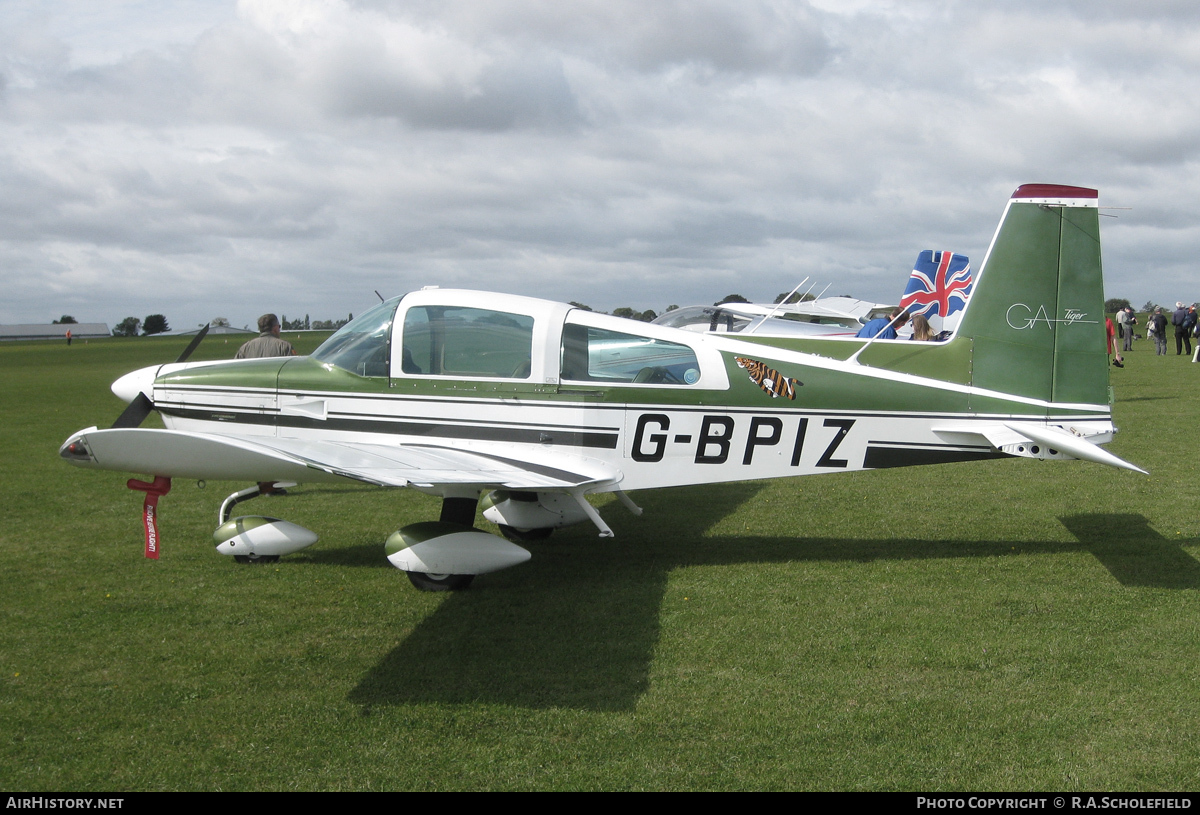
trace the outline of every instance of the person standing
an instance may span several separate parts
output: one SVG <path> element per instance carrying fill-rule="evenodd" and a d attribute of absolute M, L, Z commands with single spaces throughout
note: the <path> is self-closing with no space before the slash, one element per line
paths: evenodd
<path fill-rule="evenodd" d="M 857 332 L 856 337 L 861 338 L 897 339 L 897 330 L 902 328 L 910 321 L 910 314 L 905 310 L 898 308 L 892 312 L 889 318 L 877 318 L 868 322 Z"/>
<path fill-rule="evenodd" d="M 1184 341 L 1187 346 L 1187 353 L 1190 355 L 1192 351 L 1190 344 L 1190 338 L 1194 335 L 1197 324 L 1197 314 L 1195 305 L 1191 305 L 1188 309 L 1183 322 L 1184 334 Z M 1200 342 L 1197 346 L 1200 347 Z"/>
<path fill-rule="evenodd" d="M 234 359 L 243 359 L 264 358 L 295 355 L 296 353 L 292 345 L 280 338 L 281 326 L 276 314 L 263 314 L 258 321 L 258 326 L 260 333 L 258 337 L 243 344 L 236 354 Z"/>
<path fill-rule="evenodd" d="M 280 338 L 281 325 L 276 315 L 272 313 L 261 315 L 258 321 L 260 336 L 243 344 L 235 355 L 235 359 L 250 359 L 288 356 L 297 354 L 292 345 Z M 258 483 L 260 494 L 271 496 L 282 496 L 287 495 L 286 489 L 276 487 L 273 480 Z"/>
<path fill-rule="evenodd" d="M 1125 332 L 1123 344 L 1123 351 L 1129 351 L 1133 350 L 1134 328 L 1138 322 L 1135 314 L 1131 306 L 1127 306 L 1123 312 L 1125 315 Z"/>
<path fill-rule="evenodd" d="M 1106 354 L 1113 356 L 1112 364 L 1116 367 L 1123 368 L 1123 361 L 1118 346 L 1115 328 L 1112 319 L 1106 316 L 1105 318 L 1106 334 Z"/>
<path fill-rule="evenodd" d="M 1127 322 L 1128 318 L 1124 308 L 1120 308 L 1116 311 L 1115 320 L 1118 338 L 1124 340 L 1128 333 Z"/>
<path fill-rule="evenodd" d="M 1156 307 L 1154 315 L 1149 319 L 1148 332 L 1152 334 L 1154 338 L 1156 349 L 1156 355 L 1167 355 L 1167 349 L 1166 328 L 1167 322 L 1161 307 Z"/>
<path fill-rule="evenodd" d="M 1186 344 L 1188 354 L 1191 355 L 1191 346 L 1184 323 L 1187 317 L 1187 310 L 1182 302 L 1177 302 L 1177 307 L 1173 314 L 1171 321 L 1174 331 L 1177 349 L 1177 355 L 1181 355 Z"/>

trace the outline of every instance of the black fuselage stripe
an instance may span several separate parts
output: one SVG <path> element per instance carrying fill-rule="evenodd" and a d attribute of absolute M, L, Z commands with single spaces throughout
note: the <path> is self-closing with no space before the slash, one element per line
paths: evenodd
<path fill-rule="evenodd" d="M 160 413 L 192 420 L 299 428 L 466 440 L 532 443 L 603 449 L 617 449 L 619 433 L 585 432 L 555 428 L 492 427 L 476 425 L 396 421 L 372 419 L 328 418 L 324 420 L 300 416 L 215 411 L 159 406 Z"/>
<path fill-rule="evenodd" d="M 285 413 L 277 406 L 255 406 L 251 405 L 233 406 L 223 403 L 188 402 L 184 403 L 165 401 L 156 402 L 156 408 L 163 412 L 175 415 L 184 415 L 187 411 L 198 412 L 208 412 L 225 416 L 233 413 L 270 416 L 278 415 L 303 417 L 303 413 Z M 502 421 L 456 417 L 454 421 L 458 424 L 477 424 L 496 427 L 531 428 L 543 430 L 559 430 L 563 428 L 582 432 L 613 433 L 619 432 L 619 427 L 590 425 L 547 425 L 543 423 Z M 327 416 L 348 419 L 370 420 L 379 418 L 380 414 L 330 410 Z M 404 420 L 423 421 L 423 417 L 395 415 L 388 420 L 400 421 Z M 494 403 L 482 403 L 482 407 L 495 407 Z"/>
<path fill-rule="evenodd" d="M 959 462 L 1011 457 L 1008 454 L 992 450 L 921 449 L 877 446 L 868 447 L 864 459 L 864 469 L 878 469 Z"/>
<path fill-rule="evenodd" d="M 991 445 L 951 444 L 927 442 L 913 442 L 882 440 L 869 440 L 867 446 L 874 446 L 904 448 L 931 449 L 968 450 L 989 450 L 993 449 Z"/>

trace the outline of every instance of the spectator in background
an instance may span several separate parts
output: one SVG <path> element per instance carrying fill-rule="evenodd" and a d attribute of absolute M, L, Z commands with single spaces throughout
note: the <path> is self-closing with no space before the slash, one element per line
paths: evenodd
<path fill-rule="evenodd" d="M 276 315 L 272 313 L 261 315 L 258 321 L 258 326 L 260 333 L 258 337 L 243 344 L 236 354 L 234 359 L 251 359 L 277 357 L 295 355 L 296 353 L 292 345 L 280 338 L 281 325 Z M 286 490 L 275 486 L 275 481 L 258 482 L 260 494 L 271 496 L 287 495 Z"/>
<path fill-rule="evenodd" d="M 876 318 L 865 324 L 857 333 L 856 337 L 871 339 L 877 337 L 881 339 L 897 339 L 897 330 L 903 328 L 909 321 L 909 314 L 906 310 L 896 309 L 889 318 Z"/>
<path fill-rule="evenodd" d="M 1174 327 L 1174 331 L 1177 348 L 1177 355 L 1182 355 L 1185 345 L 1190 356 L 1192 351 L 1188 332 L 1184 325 L 1188 315 L 1188 311 L 1182 302 L 1177 302 L 1177 307 L 1171 319 L 1171 323 Z"/>
<path fill-rule="evenodd" d="M 236 354 L 234 359 L 243 359 L 264 358 L 295 355 L 295 351 L 292 345 L 280 338 L 281 325 L 276 315 L 268 313 L 261 316 L 258 321 L 258 326 L 260 333 L 258 337 L 243 344 Z"/>
<path fill-rule="evenodd" d="M 1111 318 L 1106 315 L 1105 319 L 1106 331 L 1106 353 L 1114 357 L 1112 364 L 1117 367 L 1123 368 L 1123 361 L 1118 346 L 1115 327 Z"/>
<path fill-rule="evenodd" d="M 917 341 L 934 341 L 936 338 L 928 321 L 923 315 L 917 315 L 912 318 L 913 333 L 911 339 Z"/>
<path fill-rule="evenodd" d="M 1123 351 L 1131 351 L 1135 332 L 1134 329 L 1138 322 L 1135 314 L 1131 306 L 1127 306 L 1123 311 L 1126 317 L 1125 322 L 1125 332 L 1123 346 Z"/>
<path fill-rule="evenodd" d="M 1162 312 L 1162 308 L 1158 307 L 1148 323 L 1148 333 L 1152 335 L 1154 339 L 1156 348 L 1156 355 L 1167 355 L 1167 350 L 1166 328 L 1167 324 L 1166 319 Z"/>

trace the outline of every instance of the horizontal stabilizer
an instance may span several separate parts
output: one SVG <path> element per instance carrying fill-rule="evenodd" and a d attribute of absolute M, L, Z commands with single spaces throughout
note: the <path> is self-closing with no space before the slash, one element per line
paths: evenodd
<path fill-rule="evenodd" d="M 1083 438 L 1056 427 L 1023 423 L 1019 424 L 1014 423 L 1006 425 L 1012 430 L 1025 435 L 1031 440 L 1059 450 L 1077 458 L 1118 468 L 1126 469 L 1145 474 L 1149 474 L 1145 470 L 1125 461 Z"/>
<path fill-rule="evenodd" d="M 1071 457 L 1146 474 L 1144 470 L 1123 460 L 1085 438 L 1058 427 L 1025 422 L 986 423 L 978 422 L 950 422 L 932 427 L 933 432 L 945 442 L 953 444 L 977 444 L 981 440 L 999 450 L 1016 445 L 1033 443 L 1042 445 Z"/>

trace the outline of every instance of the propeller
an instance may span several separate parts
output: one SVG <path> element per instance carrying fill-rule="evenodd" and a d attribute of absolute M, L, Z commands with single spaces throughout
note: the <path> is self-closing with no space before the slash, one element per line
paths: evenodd
<path fill-rule="evenodd" d="M 139 392 L 113 424 L 112 428 L 136 428 L 143 422 L 154 408 L 154 402 L 143 392 Z M 175 363 L 181 363 L 186 361 L 196 349 L 209 331 L 209 325 L 205 325 L 196 335 L 177 359 Z"/>

